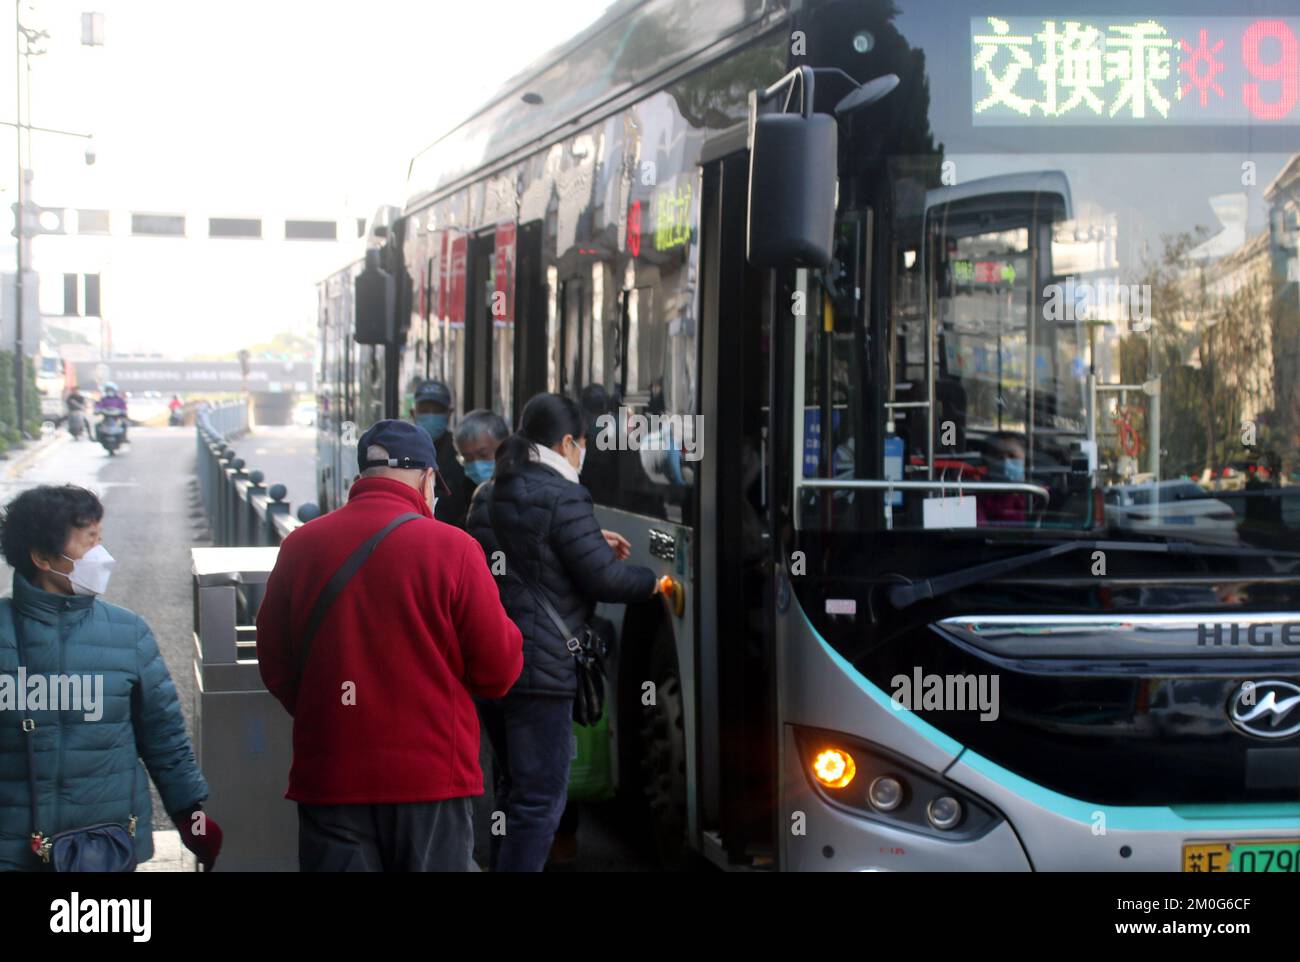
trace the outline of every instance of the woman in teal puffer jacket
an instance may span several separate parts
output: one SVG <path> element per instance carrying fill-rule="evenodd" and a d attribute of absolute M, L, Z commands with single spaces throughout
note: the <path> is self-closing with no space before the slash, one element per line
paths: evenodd
<path fill-rule="evenodd" d="M 104 506 L 91 491 L 72 485 L 35 487 L 14 498 L 0 519 L 0 550 L 14 570 L 12 598 L 0 600 L 0 871 L 46 870 L 50 866 L 33 851 L 26 737 L 34 738 L 39 828 L 45 836 L 108 822 L 133 827 L 137 862 L 153 857 L 150 776 L 180 833 L 181 841 L 210 869 L 222 844 L 219 826 L 200 812 L 209 790 L 196 762 L 173 683 L 149 626 L 138 615 L 95 597 L 105 589 L 113 561 L 99 541 Z M 15 618 L 22 635 L 26 661 L 20 674 Z M 30 736 L 21 729 L 25 717 L 36 723 Z"/>

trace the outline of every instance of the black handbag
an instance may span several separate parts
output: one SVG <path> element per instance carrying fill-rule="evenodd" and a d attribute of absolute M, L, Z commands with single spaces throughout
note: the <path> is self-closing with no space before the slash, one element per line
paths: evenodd
<path fill-rule="evenodd" d="M 510 571 L 527 587 L 559 633 L 574 660 L 576 675 L 576 689 L 573 707 L 573 720 L 584 727 L 599 723 L 604 711 L 606 669 L 604 660 L 608 650 L 605 634 L 599 627 L 590 623 L 584 624 L 575 632 L 570 629 L 541 589 L 522 574 L 523 568 L 513 560 L 505 549 L 505 543 L 496 529 L 495 522 L 491 522 L 498 542 L 506 556 Z M 491 521 L 491 505 L 488 516 Z"/>
<path fill-rule="evenodd" d="M 590 624 L 584 624 L 575 632 L 570 632 L 566 624 L 541 590 L 520 575 L 520 579 L 531 591 L 561 635 L 574 659 L 577 683 L 573 709 L 573 720 L 580 725 L 589 726 L 598 723 L 603 715 L 605 691 L 605 644 L 601 633 Z"/>
<path fill-rule="evenodd" d="M 129 815 L 127 824 L 103 823 L 46 836 L 40 829 L 39 807 L 34 740 L 36 725 L 33 718 L 21 719 L 28 765 L 29 801 L 32 825 L 31 846 L 33 853 L 51 866 L 55 872 L 133 872 L 137 865 L 134 839 L 137 820 L 135 815 Z M 27 660 L 15 602 L 10 599 L 10 608 L 20 666 L 26 665 Z"/>

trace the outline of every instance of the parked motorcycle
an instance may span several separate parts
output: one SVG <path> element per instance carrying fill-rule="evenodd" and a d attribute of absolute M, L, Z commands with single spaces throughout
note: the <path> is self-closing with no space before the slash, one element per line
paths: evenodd
<path fill-rule="evenodd" d="M 116 452 L 123 442 L 126 429 L 125 416 L 121 414 L 105 413 L 101 418 L 97 428 L 97 438 L 110 456 L 114 456 Z"/>

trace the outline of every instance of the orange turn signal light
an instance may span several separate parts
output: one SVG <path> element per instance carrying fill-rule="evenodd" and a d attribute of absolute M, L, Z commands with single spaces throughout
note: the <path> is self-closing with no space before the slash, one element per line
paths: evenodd
<path fill-rule="evenodd" d="M 856 774 L 856 765 L 852 757 L 848 752 L 835 748 L 825 748 L 816 755 L 812 763 L 812 771 L 817 780 L 826 787 L 837 789 L 844 788 L 852 782 Z"/>
<path fill-rule="evenodd" d="M 657 586 L 659 592 L 664 598 L 677 617 L 682 617 L 684 613 L 684 589 L 680 582 L 670 575 L 663 575 L 658 580 Z"/>

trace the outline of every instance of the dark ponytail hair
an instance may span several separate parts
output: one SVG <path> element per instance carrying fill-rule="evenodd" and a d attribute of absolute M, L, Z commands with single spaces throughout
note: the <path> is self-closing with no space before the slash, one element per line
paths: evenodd
<path fill-rule="evenodd" d="M 549 448 L 571 434 L 576 441 L 586 436 L 585 419 L 578 404 L 570 398 L 552 393 L 543 393 L 535 396 L 526 403 L 521 414 L 518 429 L 497 447 L 495 477 L 502 478 L 518 473 L 530 460 L 530 448 L 533 443 Z"/>

